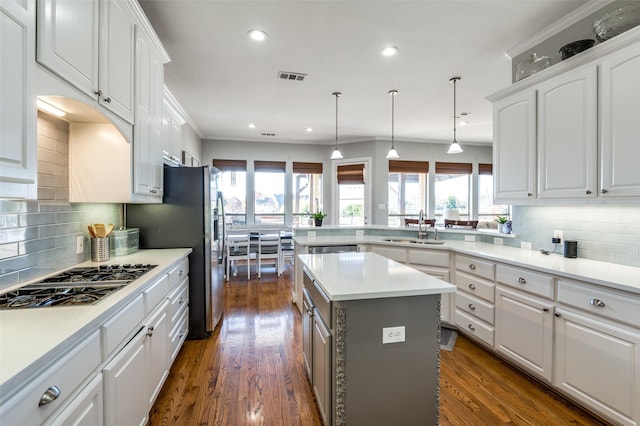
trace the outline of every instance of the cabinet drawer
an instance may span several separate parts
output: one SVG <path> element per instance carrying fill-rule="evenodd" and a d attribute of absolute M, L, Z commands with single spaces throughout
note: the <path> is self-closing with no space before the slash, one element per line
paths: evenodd
<path fill-rule="evenodd" d="M 457 287 L 461 290 L 469 293 L 493 303 L 495 299 L 494 292 L 495 285 L 491 282 L 457 270 L 455 274 L 455 282 Z"/>
<path fill-rule="evenodd" d="M 189 288 L 188 284 L 188 280 L 184 280 L 183 283 L 173 290 L 169 297 L 169 318 L 171 324 L 175 324 L 177 320 L 181 313 L 182 308 L 188 305 L 189 299 L 189 294 L 188 292 Z"/>
<path fill-rule="evenodd" d="M 496 281 L 502 284 L 552 300 L 554 297 L 554 277 L 547 275 L 533 272 L 528 270 L 500 265 L 498 265 L 496 271 Z"/>
<path fill-rule="evenodd" d="M 426 274 L 440 279 L 447 282 L 450 282 L 450 277 L 449 270 L 444 268 L 438 267 L 434 267 L 415 265 L 408 265 L 415 269 Z"/>
<path fill-rule="evenodd" d="M 113 317 L 101 326 L 102 347 L 103 353 L 103 359 L 106 360 L 113 351 L 123 342 L 125 338 L 131 334 L 142 321 L 145 315 L 143 299 L 143 295 L 140 295 Z"/>
<path fill-rule="evenodd" d="M 177 285 L 187 276 L 189 271 L 189 267 L 188 258 L 185 258 L 175 267 L 169 271 L 168 275 L 169 277 L 169 288 L 172 289 Z"/>
<path fill-rule="evenodd" d="M 144 296 L 145 310 L 146 314 L 151 313 L 155 308 L 167 295 L 169 291 L 168 283 L 169 283 L 168 275 L 164 275 L 144 290 Z"/>
<path fill-rule="evenodd" d="M 480 320 L 459 309 L 456 309 L 455 318 L 455 322 L 459 329 L 466 334 L 476 337 L 492 347 L 494 343 L 494 328 L 491 326 L 484 323 Z"/>
<path fill-rule="evenodd" d="M 70 345 L 70 351 L 54 364 L 48 368 L 36 379 L 32 381 L 19 393 L 3 406 L 0 412 L 0 425 L 31 425 L 40 424 L 56 410 L 72 400 L 68 399 L 79 386 L 97 369 L 101 362 L 101 356 L 99 332 L 96 331 L 77 345 Z M 59 391 L 59 396 L 45 405 L 39 406 L 42 397 L 49 389 L 53 390 L 54 385 Z"/>
<path fill-rule="evenodd" d="M 406 263 L 407 253 L 407 249 L 403 248 L 394 247 L 376 246 L 375 245 L 371 247 L 371 251 L 392 260 L 402 263 Z"/>
<path fill-rule="evenodd" d="M 613 290 L 581 282 L 569 280 L 558 280 L 558 302 L 561 304 L 571 306 L 593 314 L 619 322 L 626 323 L 636 328 L 640 328 L 640 296 Z"/>
<path fill-rule="evenodd" d="M 494 263 L 466 256 L 456 255 L 455 260 L 455 265 L 456 269 L 462 271 L 493 281 L 494 279 L 495 265 Z"/>
<path fill-rule="evenodd" d="M 457 292 L 455 299 L 456 307 L 459 309 L 479 318 L 492 325 L 494 324 L 494 306 L 473 296 L 467 294 L 463 292 Z"/>
<path fill-rule="evenodd" d="M 449 268 L 449 253 L 445 251 L 425 250 L 409 249 L 407 256 L 407 263 L 414 264 L 434 266 Z"/>
<path fill-rule="evenodd" d="M 330 300 L 319 286 L 316 283 L 314 286 L 313 301 L 315 305 L 323 320 L 328 327 L 331 328 L 331 304 Z"/>
<path fill-rule="evenodd" d="M 188 330 L 188 309 L 185 309 L 181 314 L 169 337 L 170 339 L 169 346 L 170 344 L 170 363 L 173 363 L 184 341 L 185 341 Z"/>

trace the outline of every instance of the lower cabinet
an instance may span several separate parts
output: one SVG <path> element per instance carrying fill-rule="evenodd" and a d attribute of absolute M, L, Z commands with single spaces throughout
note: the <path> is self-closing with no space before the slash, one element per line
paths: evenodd
<path fill-rule="evenodd" d="M 147 411 L 150 410 L 168 375 L 170 365 L 169 360 L 169 320 L 167 312 L 168 301 L 164 301 L 153 316 L 148 323 L 145 344 L 145 355 L 148 372 L 148 386 L 146 394 L 148 396 L 147 407 Z"/>
<path fill-rule="evenodd" d="M 103 424 L 103 387 L 102 374 L 98 373 L 95 377 L 83 390 L 51 423 L 52 426 L 98 426 Z"/>
<path fill-rule="evenodd" d="M 331 424 L 331 348 L 331 332 L 324 323 L 317 309 L 313 318 L 313 327 L 312 344 L 313 356 L 312 360 L 313 382 L 313 389 L 320 411 L 324 424 Z"/>
<path fill-rule="evenodd" d="M 553 346 L 553 304 L 549 302 L 522 293 L 497 286 L 496 290 L 495 311 L 495 349 L 526 369 L 549 382 L 552 378 Z"/>

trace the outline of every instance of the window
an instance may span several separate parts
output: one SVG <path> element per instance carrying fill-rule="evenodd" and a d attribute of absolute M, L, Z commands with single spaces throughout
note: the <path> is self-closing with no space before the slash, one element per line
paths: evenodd
<path fill-rule="evenodd" d="M 269 161 L 254 161 L 254 167 L 255 171 L 254 178 L 255 188 L 254 211 L 254 224 L 284 224 L 284 214 L 285 192 L 284 180 L 285 176 L 285 162 Z"/>
<path fill-rule="evenodd" d="M 479 164 L 478 189 L 478 219 L 481 221 L 493 221 L 498 216 L 510 216 L 509 205 L 494 205 L 493 200 L 493 185 L 492 164 Z"/>
<path fill-rule="evenodd" d="M 322 209 L 323 204 L 322 193 L 322 181 L 323 163 L 316 163 L 293 162 L 293 177 L 292 181 L 293 207 L 293 226 L 312 226 L 313 222 L 310 214 Z"/>
<path fill-rule="evenodd" d="M 337 165 L 337 172 L 338 194 L 338 211 L 339 213 L 338 224 L 343 225 L 361 225 L 365 224 L 365 171 L 364 164 L 361 163 L 357 164 Z"/>
<path fill-rule="evenodd" d="M 420 209 L 426 209 L 426 191 L 429 166 L 429 162 L 389 160 L 389 167 L 388 192 L 388 226 L 404 226 L 404 217 L 418 217 Z"/>
<path fill-rule="evenodd" d="M 444 224 L 444 218 L 455 219 L 470 219 L 469 203 L 471 187 L 470 183 L 470 179 L 472 171 L 472 164 L 468 163 L 460 163 L 436 162 L 436 170 L 434 191 L 435 195 L 435 214 L 438 224 Z"/>
<path fill-rule="evenodd" d="M 220 175 L 220 189 L 222 192 L 226 223 L 230 223 L 235 225 L 246 224 L 246 160 L 213 160 L 213 165 L 221 171 Z"/>

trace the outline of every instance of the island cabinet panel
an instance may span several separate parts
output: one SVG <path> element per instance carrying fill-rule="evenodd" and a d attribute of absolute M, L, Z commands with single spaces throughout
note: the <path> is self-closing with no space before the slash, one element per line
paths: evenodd
<path fill-rule="evenodd" d="M 431 295 L 333 302 L 334 307 L 333 334 L 334 338 L 333 363 L 333 379 L 334 417 L 332 425 L 358 425 L 391 424 L 414 425 L 438 424 L 438 409 L 437 398 L 439 379 L 437 363 L 438 357 L 438 344 L 437 335 L 439 328 L 437 309 L 440 299 L 440 294 Z M 405 342 L 382 344 L 383 328 L 405 326 Z"/>
<path fill-rule="evenodd" d="M 371 252 L 376 253 L 380 255 L 398 262 L 405 263 L 407 262 L 407 249 L 398 247 L 391 247 L 372 245 L 371 248 Z"/>

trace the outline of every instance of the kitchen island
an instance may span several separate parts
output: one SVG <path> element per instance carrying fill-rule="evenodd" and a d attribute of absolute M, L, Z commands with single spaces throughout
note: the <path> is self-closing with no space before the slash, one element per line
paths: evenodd
<path fill-rule="evenodd" d="M 439 366 L 438 338 L 440 330 L 439 315 L 441 293 L 455 292 L 455 286 L 374 253 L 337 253 L 329 254 L 298 255 L 298 259 L 304 271 L 303 346 L 306 366 L 325 424 L 339 425 L 350 424 L 396 424 L 411 425 L 438 424 Z"/>

